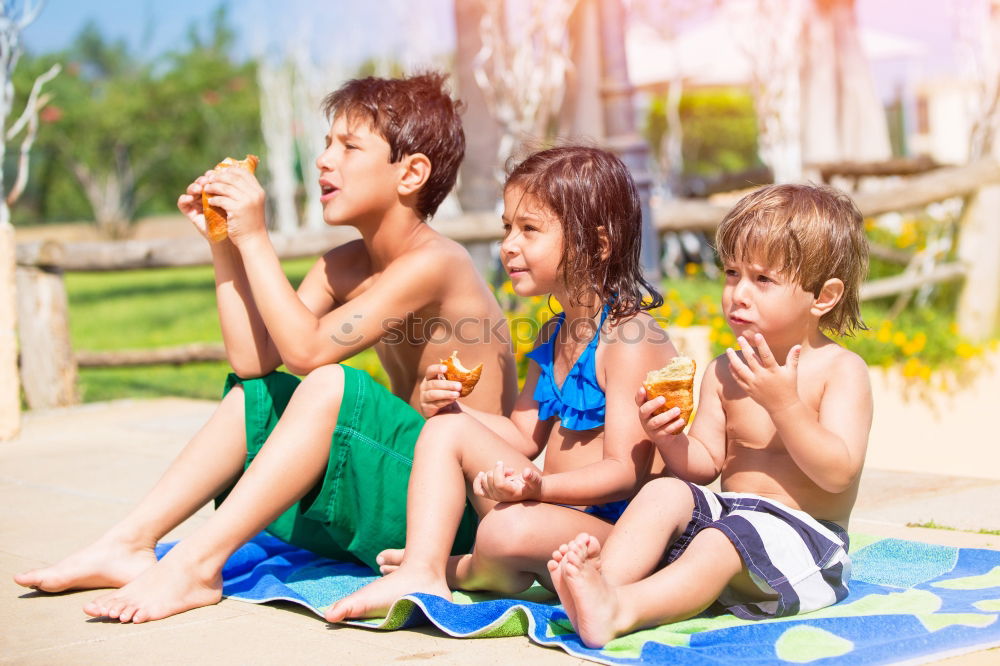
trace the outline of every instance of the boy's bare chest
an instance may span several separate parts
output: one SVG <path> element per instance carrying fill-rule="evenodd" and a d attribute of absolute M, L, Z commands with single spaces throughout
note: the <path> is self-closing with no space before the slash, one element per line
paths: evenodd
<path fill-rule="evenodd" d="M 785 447 L 767 410 L 753 399 L 734 382 L 724 390 L 723 408 L 725 413 L 727 450 L 729 455 L 733 455 L 736 449 L 755 450 L 780 455 L 785 453 Z M 821 382 L 814 382 L 800 376 L 798 393 L 801 400 L 813 413 L 818 413 L 822 395 Z"/>

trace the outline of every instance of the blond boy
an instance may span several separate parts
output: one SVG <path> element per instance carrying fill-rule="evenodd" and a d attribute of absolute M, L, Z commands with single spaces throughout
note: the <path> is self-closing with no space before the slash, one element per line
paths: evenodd
<path fill-rule="evenodd" d="M 726 274 L 721 306 L 742 350 L 730 350 L 710 363 L 702 383 L 698 410 L 688 434 L 676 408 L 653 416 L 663 397 L 647 401 L 641 388 L 637 396 L 640 418 L 676 478 L 654 479 L 639 492 L 602 547 L 595 538 L 583 533 L 554 553 L 549 568 L 566 612 L 585 644 L 595 647 L 637 629 L 687 619 L 712 605 L 746 619 L 761 619 L 816 610 L 845 598 L 850 571 L 847 525 L 856 496 L 872 418 L 872 402 L 867 367 L 861 358 L 832 341 L 824 332 L 847 333 L 861 326 L 858 290 L 867 268 L 867 246 L 861 215 L 848 197 L 828 187 L 780 185 L 763 188 L 744 197 L 725 218 L 717 232 L 717 246 Z M 721 475 L 721 495 L 700 486 Z"/>

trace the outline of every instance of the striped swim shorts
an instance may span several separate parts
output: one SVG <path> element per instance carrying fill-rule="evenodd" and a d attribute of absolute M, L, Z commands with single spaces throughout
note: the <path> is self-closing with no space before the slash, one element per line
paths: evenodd
<path fill-rule="evenodd" d="M 741 598 L 732 588 L 727 587 L 716 602 L 716 609 L 728 611 L 740 618 L 755 620 L 786 616 L 817 610 L 836 603 L 847 596 L 851 566 L 847 531 L 834 523 L 815 519 L 808 514 L 763 497 L 745 493 L 716 493 L 706 488 L 688 483 L 694 497 L 695 508 L 690 522 L 683 533 L 668 549 L 665 560 L 668 564 L 679 557 L 697 533 L 707 527 L 717 528 L 733 543 L 756 586 L 769 596 L 777 593 L 778 599 L 764 601 Z"/>

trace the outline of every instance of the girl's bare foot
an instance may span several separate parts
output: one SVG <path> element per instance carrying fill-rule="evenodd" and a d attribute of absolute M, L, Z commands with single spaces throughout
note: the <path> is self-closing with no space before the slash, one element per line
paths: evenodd
<path fill-rule="evenodd" d="M 97 598 L 84 606 L 84 612 L 94 617 L 106 617 L 124 622 L 138 623 L 160 619 L 192 609 L 217 603 L 221 600 L 222 586 L 221 572 L 203 573 L 197 560 L 192 561 L 185 559 L 178 546 L 140 576 L 120 589 Z"/>
<path fill-rule="evenodd" d="M 559 582 L 557 589 L 564 606 L 572 605 L 575 617 L 570 618 L 583 643 L 592 649 L 601 647 L 623 632 L 619 616 L 620 604 L 616 588 L 612 587 L 604 578 L 599 568 L 600 545 L 596 538 L 582 533 L 571 542 L 558 567 Z"/>
<path fill-rule="evenodd" d="M 47 592 L 59 592 L 76 589 L 117 588 L 127 584 L 157 562 L 152 545 L 142 545 L 111 537 L 103 537 L 92 544 L 68 556 L 54 565 L 25 572 L 14 576 L 14 580 L 17 584 Z"/>
<path fill-rule="evenodd" d="M 400 567 L 384 577 L 376 580 L 354 593 L 335 603 L 326 611 L 325 617 L 328 622 L 339 622 L 347 619 L 381 617 L 385 617 L 393 603 L 405 595 L 418 592 L 439 596 L 451 602 L 451 593 L 444 579 L 414 565 L 409 567 Z"/>

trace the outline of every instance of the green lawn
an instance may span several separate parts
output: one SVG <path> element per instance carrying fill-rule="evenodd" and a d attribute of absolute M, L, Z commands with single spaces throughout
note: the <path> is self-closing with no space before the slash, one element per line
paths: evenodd
<path fill-rule="evenodd" d="M 212 269 L 208 267 L 97 273 L 71 273 L 66 276 L 74 350 L 102 350 L 150 348 L 200 342 L 221 342 L 215 303 Z M 864 304 L 863 315 L 870 330 L 841 341 L 874 365 L 900 365 L 908 378 L 933 383 L 938 368 L 959 366 L 966 359 L 975 357 L 997 344 L 971 345 L 955 333 L 952 297 L 918 308 L 910 307 L 898 316 L 890 316 L 891 300 Z M 171 395 L 211 399 L 219 397 L 228 365 L 224 363 L 199 363 L 182 366 L 157 366 L 134 368 L 89 368 L 80 371 L 81 399 L 88 402 L 120 398 Z M 709 279 L 699 273 L 684 279 L 665 281 L 662 286 L 666 304 L 653 313 L 665 324 L 681 326 L 698 325 L 709 326 L 715 354 L 735 344 L 720 308 L 721 279 Z M 516 316 L 528 316 L 539 320 L 548 315 L 544 298 L 514 299 L 508 283 L 499 289 L 502 303 L 508 303 Z M 368 350 L 348 363 L 363 368 L 385 383 L 385 375 L 373 351 Z M 285 261 L 284 268 L 294 284 L 299 284 L 313 260 Z M 524 368 L 523 355 L 532 345 L 527 339 L 515 352 Z"/>
<path fill-rule="evenodd" d="M 79 350 L 107 350 L 163 347 L 191 343 L 221 343 L 221 336 L 215 304 L 213 271 L 210 267 L 197 267 L 96 273 L 68 273 L 66 279 L 70 311 L 70 326 L 73 348 Z M 82 401 L 89 402 L 131 397 L 149 397 L 169 395 L 209 399 L 219 399 L 229 365 L 223 362 L 125 368 L 82 368 L 79 374 L 79 385 Z M 286 273 L 296 286 L 313 263 L 312 259 L 283 262 Z M 374 374 L 380 367 L 373 351 L 366 351 L 349 364 L 363 367 Z"/>

